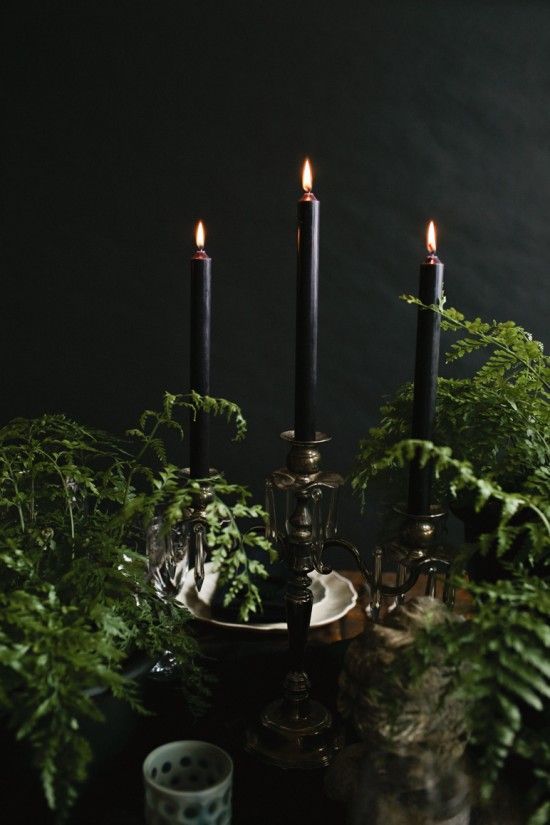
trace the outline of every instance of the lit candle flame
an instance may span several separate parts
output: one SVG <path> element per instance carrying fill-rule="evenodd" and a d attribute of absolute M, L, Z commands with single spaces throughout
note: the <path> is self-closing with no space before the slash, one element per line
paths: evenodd
<path fill-rule="evenodd" d="M 199 221 L 196 227 L 196 231 L 195 235 L 196 243 L 197 248 L 203 250 L 205 243 L 205 230 L 202 221 Z"/>
<path fill-rule="evenodd" d="M 436 250 L 436 235 L 434 222 L 430 221 L 427 231 L 427 249 L 430 254 L 435 254 Z"/>
<path fill-rule="evenodd" d="M 312 192 L 312 172 L 310 162 L 306 157 L 303 168 L 302 177 L 302 185 L 305 192 Z"/>

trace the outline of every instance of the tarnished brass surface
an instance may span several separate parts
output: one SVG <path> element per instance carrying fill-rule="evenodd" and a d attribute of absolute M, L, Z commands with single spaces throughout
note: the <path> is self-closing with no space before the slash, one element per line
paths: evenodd
<path fill-rule="evenodd" d="M 425 555 L 433 554 L 435 545 L 442 542 L 443 534 L 448 513 L 438 505 L 432 504 L 429 513 L 424 515 L 410 515 L 402 506 L 398 506 L 394 509 L 402 518 L 399 533 L 399 543 L 410 550 L 410 554 Z"/>
<path fill-rule="evenodd" d="M 292 769 L 312 769 L 328 766 L 341 749 L 344 741 L 342 731 L 334 725 L 330 712 L 322 704 L 309 700 L 305 715 L 293 718 L 283 699 L 270 703 L 265 709 L 257 726 L 248 730 L 246 740 L 246 750 L 257 755 L 265 761 L 281 768 Z"/>
<path fill-rule="evenodd" d="M 422 574 L 428 574 L 426 595 L 436 596 L 436 574 L 444 574 L 443 602 L 451 607 L 454 601 L 454 590 L 450 580 L 452 552 L 444 539 L 444 531 L 447 513 L 437 505 L 432 505 L 430 514 L 419 516 L 408 514 L 399 507 L 394 508 L 402 517 L 397 537 L 382 546 L 374 548 L 374 566 L 371 572 L 363 560 L 357 547 L 348 541 L 337 537 L 328 538 L 323 545 L 323 550 L 335 546 L 345 549 L 352 555 L 371 590 L 371 617 L 376 619 L 381 596 L 394 596 L 400 604 L 406 595 L 414 586 Z M 383 561 L 389 558 L 397 568 L 394 586 L 382 581 Z"/>

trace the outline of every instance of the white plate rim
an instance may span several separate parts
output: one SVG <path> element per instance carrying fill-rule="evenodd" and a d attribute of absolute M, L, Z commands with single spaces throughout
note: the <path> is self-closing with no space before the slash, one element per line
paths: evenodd
<path fill-rule="evenodd" d="M 334 570 L 327 574 L 321 574 L 316 571 L 309 574 L 312 581 L 321 579 L 326 595 L 322 600 L 313 605 L 310 625 L 310 629 L 316 629 L 333 623 L 344 617 L 357 603 L 358 593 L 350 579 Z M 191 568 L 187 574 L 186 579 L 176 599 L 177 603 L 186 608 L 194 618 L 213 625 L 230 629 L 258 632 L 271 632 L 277 633 L 286 632 L 287 626 L 285 622 L 269 623 L 247 623 L 225 622 L 197 612 L 187 598 L 188 594 L 193 592 L 194 600 L 199 602 L 205 608 L 209 608 L 209 603 L 202 600 L 194 590 L 194 572 Z M 209 577 L 211 585 L 213 578 L 218 576 L 212 569 L 212 562 L 207 562 L 205 566 L 205 576 L 203 589 Z"/>

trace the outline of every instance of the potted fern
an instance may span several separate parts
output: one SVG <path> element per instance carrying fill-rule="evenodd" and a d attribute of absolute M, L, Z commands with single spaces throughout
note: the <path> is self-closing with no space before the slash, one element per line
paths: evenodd
<path fill-rule="evenodd" d="M 446 355 L 447 364 L 476 353 L 486 358 L 469 378 L 439 378 L 434 442 L 451 451 L 454 457 L 468 463 L 475 474 L 502 489 L 532 497 L 547 496 L 550 455 L 550 421 L 549 404 L 550 382 L 550 359 L 544 354 L 543 345 L 514 322 L 485 322 L 478 318 L 469 321 L 457 310 L 445 307 L 445 301 L 431 309 L 441 315 L 442 329 L 456 336 Z M 365 493 L 368 488 L 395 501 L 403 497 L 406 480 L 398 459 L 390 455 L 394 446 L 409 437 L 413 385 L 407 384 L 382 406 L 379 423 L 361 443 L 353 482 L 355 489 Z M 499 520 L 501 503 L 492 493 L 476 501 L 470 487 L 456 487 L 456 480 L 448 469 L 440 465 L 436 480 L 435 495 L 450 503 L 454 511 L 465 523 L 467 540 L 479 540 L 485 547 Z M 518 527 L 517 533 L 528 535 L 529 527 L 519 528 L 532 520 L 534 511 L 518 503 L 503 513 L 507 523 L 511 521 Z M 403 296 L 410 304 L 419 304 L 418 298 Z M 382 471 L 382 485 L 376 483 Z"/>
<path fill-rule="evenodd" d="M 155 658 L 168 648 L 179 666 L 183 692 L 191 708 L 198 711 L 208 692 L 200 666 L 198 645 L 186 627 L 188 616 L 171 598 L 160 599 L 148 577 L 143 549 L 145 528 L 160 506 L 166 514 L 167 528 L 179 519 L 193 498 L 196 482 L 183 483 L 179 469 L 168 460 L 163 430 L 184 432 L 177 413 L 204 408 L 235 420 L 238 439 L 244 435 L 246 425 L 238 407 L 225 400 L 166 394 L 161 411 L 147 411 L 123 439 L 74 422 L 61 415 L 46 415 L 34 420 L 16 419 L 0 429 L 0 712 L 17 738 L 28 744 L 34 766 L 38 770 L 49 807 L 62 822 L 76 798 L 78 785 L 85 777 L 92 754 L 82 723 L 102 717 L 94 695 L 105 689 L 137 711 L 143 710 L 135 682 L 129 678 L 136 655 Z M 231 596 L 239 599 L 242 616 L 258 608 L 259 596 L 252 574 L 266 575 L 260 562 L 251 570 L 247 562 L 247 547 L 270 550 L 262 535 L 240 532 L 240 520 L 263 518 L 262 508 L 248 503 L 249 491 L 218 476 L 212 479 L 213 499 L 207 515 L 220 575 L 232 581 Z M 224 525 L 229 517 L 231 526 L 229 537 Z"/>
<path fill-rule="evenodd" d="M 473 551 L 490 558 L 489 576 L 481 570 L 480 582 L 458 578 L 456 582 L 471 594 L 472 614 L 467 622 L 434 624 L 419 633 L 402 665 L 404 673 L 386 673 L 384 679 L 416 680 L 437 659 L 453 674 L 448 688 L 465 702 L 482 798 L 489 798 L 499 776 L 512 767 L 524 781 L 525 817 L 531 825 L 541 825 L 550 819 L 550 667 L 547 660 L 550 643 L 550 590 L 547 578 L 550 556 L 550 362 L 539 342 L 514 322 L 467 321 L 461 313 L 442 304 L 426 308 L 441 314 L 442 328 L 460 337 L 452 343 L 446 359 L 451 362 L 475 352 L 485 352 L 486 359 L 470 378 L 439 378 L 435 443 L 408 439 L 412 390 L 406 385 L 381 409 L 381 421 L 362 442 L 352 484 L 362 495 L 386 480 L 392 497 L 400 495 L 409 461 L 418 454 L 422 463 L 433 462 L 439 500 L 453 504 L 466 523 L 466 537 L 472 541 L 456 565 L 458 574 Z M 404 296 L 409 303 L 419 303 L 415 298 Z"/>

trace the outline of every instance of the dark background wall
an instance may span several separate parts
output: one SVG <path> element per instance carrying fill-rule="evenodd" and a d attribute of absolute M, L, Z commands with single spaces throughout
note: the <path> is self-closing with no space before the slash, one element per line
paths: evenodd
<path fill-rule="evenodd" d="M 106 428 L 125 429 L 143 408 L 158 405 L 163 390 L 186 391 L 188 379 L 188 268 L 194 221 L 204 218 L 215 272 L 213 393 L 240 401 L 250 420 L 250 436 L 242 447 L 226 445 L 224 428 L 216 429 L 215 462 L 260 493 L 264 474 L 285 460 L 278 433 L 292 424 L 295 205 L 303 156 L 312 157 L 322 214 L 319 425 L 335 437 L 326 454 L 326 467 L 349 471 L 358 440 L 374 422 L 381 398 L 412 375 L 415 316 L 397 295 L 415 290 L 426 220 L 436 218 L 449 301 L 468 313 L 518 321 L 544 340 L 550 241 L 550 6 L 545 2 L 420 1 L 306 2 L 72 2 L 17 4 L 3 26 L 8 121 L 3 130 L 3 192 L 5 199 L 1 317 L 2 386 L 0 420 L 58 409 Z M 346 531 L 359 539 L 366 529 L 350 496 L 345 507 Z"/>

